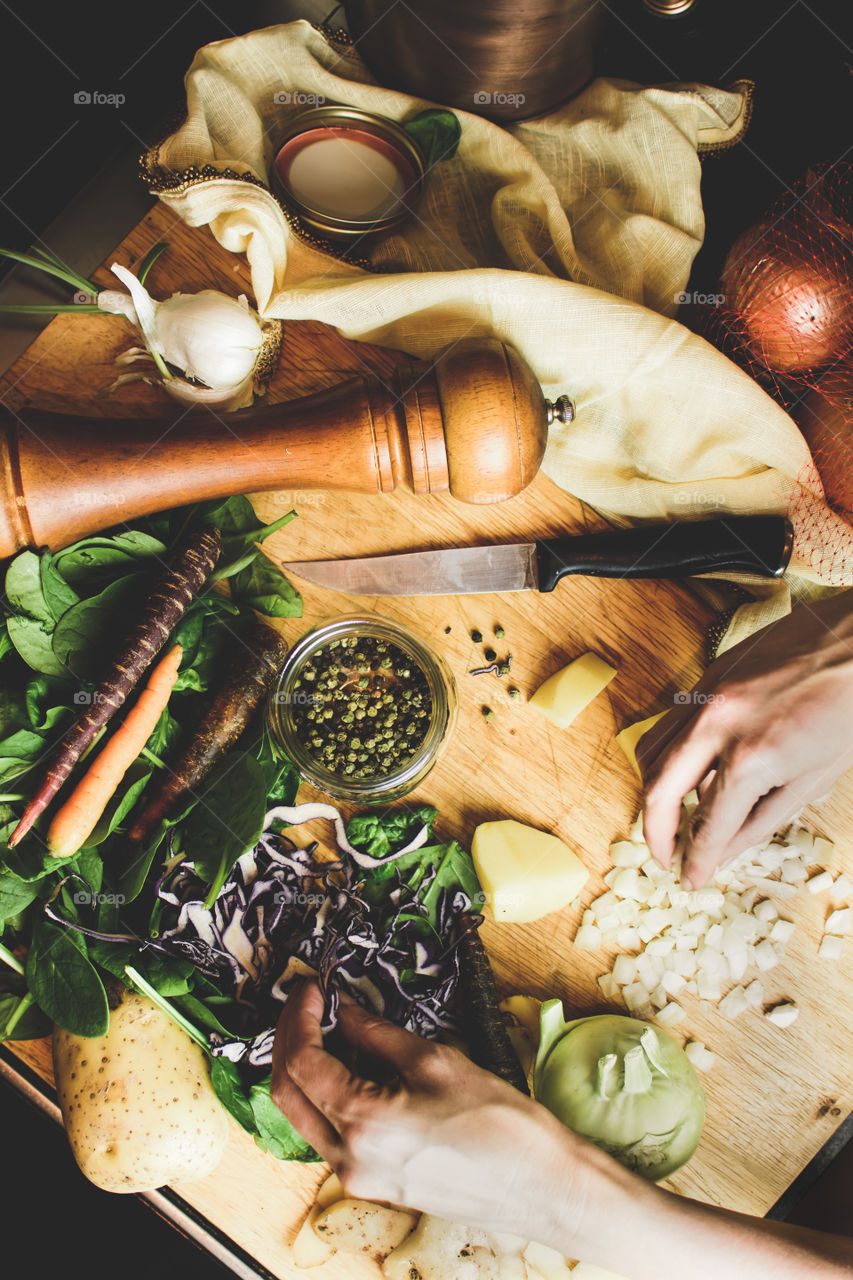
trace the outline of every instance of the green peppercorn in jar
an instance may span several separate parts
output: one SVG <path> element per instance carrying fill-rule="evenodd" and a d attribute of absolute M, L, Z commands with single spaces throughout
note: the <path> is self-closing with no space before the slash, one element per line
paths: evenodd
<path fill-rule="evenodd" d="M 327 795 L 360 803 L 389 802 L 413 790 L 429 772 L 449 734 L 455 715 L 455 692 L 451 673 L 423 642 L 400 625 L 376 616 L 342 616 L 309 632 L 293 647 L 268 705 L 271 732 L 308 782 Z"/>

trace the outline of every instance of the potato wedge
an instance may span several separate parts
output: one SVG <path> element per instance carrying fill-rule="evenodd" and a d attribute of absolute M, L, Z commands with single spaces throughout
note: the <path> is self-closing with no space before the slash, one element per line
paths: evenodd
<path fill-rule="evenodd" d="M 292 1248 L 294 1265 L 307 1270 L 320 1265 L 329 1259 L 337 1250 L 330 1240 L 315 1232 L 314 1225 L 321 1214 L 337 1201 L 345 1198 L 345 1193 L 339 1178 L 335 1173 L 331 1173 L 318 1188 L 315 1201 L 305 1218 L 294 1240 Z"/>
<path fill-rule="evenodd" d="M 588 651 L 548 678 L 535 692 L 529 700 L 529 705 L 542 713 L 563 729 L 567 729 L 592 700 L 599 695 L 616 675 L 616 669 L 595 654 Z"/>
<path fill-rule="evenodd" d="M 220 1161 L 228 1138 L 228 1116 L 213 1091 L 204 1054 L 179 1026 L 146 997 L 128 990 L 111 1014 L 107 1035 L 85 1039 L 56 1027 L 53 1036 L 54 1071 L 61 1110 L 73 1155 L 86 1178 L 104 1190 L 127 1193 L 149 1191 L 179 1180 L 196 1180 L 210 1173 Z"/>
<path fill-rule="evenodd" d="M 565 1257 L 555 1250 L 545 1245 L 534 1242 L 528 1242 L 524 1248 L 523 1255 L 528 1266 L 528 1270 L 534 1272 L 536 1277 L 542 1280 L 569 1280 L 573 1273 Z"/>
<path fill-rule="evenodd" d="M 637 749 L 640 739 L 668 712 L 660 712 L 628 726 L 616 735 L 615 740 L 620 747 L 634 772 L 642 780 L 641 774 L 636 755 Z"/>
<path fill-rule="evenodd" d="M 319 1213 L 312 1225 L 314 1233 L 333 1248 L 342 1252 L 364 1254 L 379 1262 L 400 1245 L 412 1231 L 418 1220 L 418 1213 L 351 1198 L 343 1198 Z"/>
<path fill-rule="evenodd" d="M 491 1236 L 484 1232 L 428 1214 L 423 1214 L 416 1228 L 385 1260 L 382 1269 L 386 1280 L 527 1280 L 528 1272 L 522 1253 L 525 1242 L 515 1237 Z"/>

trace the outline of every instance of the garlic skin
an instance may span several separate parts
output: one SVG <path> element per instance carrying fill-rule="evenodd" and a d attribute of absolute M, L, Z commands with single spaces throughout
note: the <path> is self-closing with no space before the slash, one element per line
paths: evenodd
<path fill-rule="evenodd" d="M 124 315 L 139 331 L 148 351 L 142 355 L 134 348 L 134 360 L 150 358 L 158 373 L 125 375 L 117 381 L 122 384 L 137 377 L 156 382 L 182 404 L 197 404 L 229 411 L 250 405 L 255 394 L 262 395 L 275 366 L 282 338 L 280 321 L 262 321 L 243 295 L 236 299 L 210 289 L 193 294 L 175 293 L 162 302 L 155 301 L 130 270 L 113 263 L 112 272 L 128 287 L 128 294 L 106 289 L 98 294 L 97 304 L 102 311 Z M 184 376 L 173 374 L 170 369 L 180 370 Z"/>

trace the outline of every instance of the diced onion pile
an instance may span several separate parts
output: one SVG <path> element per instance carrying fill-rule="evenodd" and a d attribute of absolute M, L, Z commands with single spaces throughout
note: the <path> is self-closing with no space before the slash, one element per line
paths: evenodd
<path fill-rule="evenodd" d="M 853 881 L 844 873 L 833 875 L 837 865 L 834 845 L 796 824 L 764 844 L 752 848 L 716 873 L 708 886 L 689 892 L 679 884 L 680 856 L 677 852 L 671 871 L 655 862 L 643 840 L 641 814 L 631 827 L 630 838 L 611 845 L 612 868 L 604 875 L 606 891 L 585 910 L 573 943 L 581 950 L 618 949 L 609 972 L 597 979 L 606 999 L 621 998 L 630 1013 L 669 1028 L 678 1025 L 687 1015 L 677 996 L 697 996 L 705 1008 L 715 1007 L 728 1019 L 765 1006 L 762 976 L 778 964 L 796 927 L 780 913 L 803 888 L 813 895 L 826 893 L 832 901 L 818 955 L 838 961 L 852 921 L 848 900 L 853 892 Z M 799 1014 L 795 1003 L 782 1003 L 766 1010 L 764 1016 L 776 1026 L 789 1027 Z M 709 1070 L 715 1056 L 699 1042 L 690 1042 L 685 1049 L 696 1068 Z M 678 846 L 698 801 L 695 792 L 685 799 Z"/>

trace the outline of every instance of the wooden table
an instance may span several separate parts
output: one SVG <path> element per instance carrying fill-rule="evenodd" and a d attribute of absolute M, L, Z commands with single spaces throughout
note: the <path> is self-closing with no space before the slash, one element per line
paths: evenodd
<path fill-rule="evenodd" d="M 572 579 L 552 593 L 370 601 L 301 584 L 305 617 L 281 625 L 291 642 L 309 626 L 336 614 L 370 609 L 409 624 L 446 657 L 456 679 L 460 711 L 454 738 L 440 762 L 412 799 L 438 806 L 438 833 L 467 841 L 480 820 L 511 816 L 557 834 L 578 852 L 592 873 L 581 904 L 601 893 L 609 843 L 623 836 L 639 805 L 640 790 L 613 737 L 625 724 L 671 704 L 675 692 L 689 688 L 701 670 L 710 613 L 685 584 Z M 752 1214 L 765 1214 L 853 1108 L 853 943 L 837 966 L 817 959 L 816 951 L 826 907 L 820 900 L 798 901 L 793 916 L 799 925 L 784 962 L 764 977 L 766 1000 L 795 998 L 802 1014 L 791 1030 L 779 1031 L 753 1011 L 732 1023 L 687 998 L 678 1037 L 700 1039 L 719 1054 L 717 1066 L 703 1081 L 708 1093 L 707 1126 L 695 1159 L 668 1183 L 675 1191 Z M 580 503 L 540 475 L 523 495 L 492 508 L 466 507 L 447 496 L 360 497 L 328 492 L 254 494 L 257 512 L 268 521 L 293 506 L 300 517 L 267 544 L 274 555 L 296 559 L 506 540 L 594 527 L 601 522 Z M 172 1190 L 274 1277 L 296 1277 L 289 1245 L 324 1173 L 324 1167 L 283 1164 L 261 1153 L 235 1124 L 225 1159 L 213 1176 Z M 97 395 L 116 376 L 112 360 L 134 340 L 127 324 L 116 317 L 57 316 L 0 383 L 1 398 L 13 408 L 26 402 L 98 416 L 154 415 L 164 411 L 164 393 L 140 383 L 107 398 Z M 580 913 L 570 908 L 525 926 L 485 924 L 482 933 L 503 991 L 562 997 L 571 1008 L 587 1012 L 603 1007 L 596 978 L 610 966 L 603 954 L 573 951 L 571 941 Z M 245 262 L 222 251 L 206 232 L 190 231 L 157 206 L 108 259 L 132 266 L 162 237 L 172 246 L 148 277 L 154 294 L 208 287 L 250 292 Z M 616 664 L 618 676 L 569 731 L 559 731 L 525 704 L 506 697 L 507 680 L 468 674 L 483 658 L 470 633 L 477 628 L 488 643 L 498 623 L 506 632 L 492 647 L 512 654 L 512 682 L 528 695 L 545 676 L 589 648 Z M 331 385 L 363 367 L 387 375 L 400 356 L 346 340 L 321 325 L 286 324 L 283 354 L 269 396 L 274 402 Z M 846 869 L 853 871 L 853 780 L 848 774 L 825 804 L 804 816 L 813 829 L 837 842 Z M 335 1258 L 315 1273 L 322 1280 L 376 1276 L 375 1267 Z M 11 1046 L 47 1082 L 51 1077 L 48 1041 Z"/>

